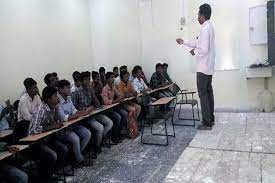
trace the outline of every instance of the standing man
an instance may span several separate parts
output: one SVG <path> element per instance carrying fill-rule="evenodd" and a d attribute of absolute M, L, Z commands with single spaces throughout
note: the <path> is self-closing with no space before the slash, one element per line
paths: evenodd
<path fill-rule="evenodd" d="M 211 130 L 215 120 L 214 113 L 214 99 L 212 85 L 212 75 L 214 74 L 215 60 L 215 35 L 213 27 L 209 20 L 211 16 L 211 6 L 207 4 L 200 5 L 198 16 L 198 20 L 201 25 L 200 33 L 198 38 L 194 43 L 190 43 L 180 38 L 176 40 L 178 44 L 187 46 L 193 49 L 190 51 L 191 55 L 198 57 L 197 58 L 197 86 L 200 99 L 201 103 L 201 107 L 203 119 L 202 124 L 198 126 L 198 130 Z"/>

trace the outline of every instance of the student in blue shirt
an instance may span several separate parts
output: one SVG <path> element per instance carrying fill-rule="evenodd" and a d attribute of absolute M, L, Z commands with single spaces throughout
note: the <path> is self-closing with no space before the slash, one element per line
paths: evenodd
<path fill-rule="evenodd" d="M 73 153 L 77 162 L 81 165 L 85 166 L 89 166 L 91 162 L 88 160 L 86 160 L 82 154 L 83 151 L 89 142 L 91 137 L 91 133 L 88 129 L 81 125 L 77 124 L 65 130 L 64 135 L 59 139 L 62 141 L 66 143 L 67 142 L 71 142 L 72 144 Z M 66 80 L 63 80 L 59 81 L 58 86 L 59 93 L 58 95 L 60 102 L 58 109 L 59 120 L 63 122 L 64 122 L 76 119 L 82 116 L 89 114 L 90 110 L 79 111 L 76 109 L 71 100 L 70 95 L 70 82 Z"/>

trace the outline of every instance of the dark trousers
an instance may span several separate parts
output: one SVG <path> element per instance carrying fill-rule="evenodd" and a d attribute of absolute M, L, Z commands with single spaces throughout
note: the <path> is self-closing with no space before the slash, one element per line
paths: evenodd
<path fill-rule="evenodd" d="M 212 84 L 212 75 L 208 75 L 198 72 L 197 75 L 197 86 L 201 104 L 202 116 L 203 120 L 202 123 L 207 126 L 213 126 L 214 120 L 215 120 L 214 113 L 214 98 Z"/>
<path fill-rule="evenodd" d="M 57 156 L 56 152 L 51 149 L 46 145 L 42 144 L 35 144 L 30 148 L 32 148 L 33 158 L 40 161 L 39 168 L 40 181 L 41 180 L 47 180 L 52 174 L 57 160 Z"/>
<path fill-rule="evenodd" d="M 22 120 L 24 121 L 17 122 L 14 128 L 14 132 L 13 132 L 15 140 L 15 143 L 19 141 L 20 139 L 25 137 L 28 136 L 28 132 L 30 123 L 30 121 Z"/>

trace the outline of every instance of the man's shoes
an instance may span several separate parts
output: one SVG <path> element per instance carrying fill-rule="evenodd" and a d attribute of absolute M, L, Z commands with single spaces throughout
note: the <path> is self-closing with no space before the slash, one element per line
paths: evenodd
<path fill-rule="evenodd" d="M 79 163 L 81 166 L 86 167 L 94 165 L 93 164 L 93 160 L 91 159 L 84 159 L 83 161 Z"/>
<path fill-rule="evenodd" d="M 113 138 L 112 141 L 114 145 L 117 145 L 119 142 L 120 141 L 116 138 Z"/>
<path fill-rule="evenodd" d="M 197 129 L 200 130 L 212 130 L 212 127 L 201 124 L 199 125 L 198 125 Z"/>

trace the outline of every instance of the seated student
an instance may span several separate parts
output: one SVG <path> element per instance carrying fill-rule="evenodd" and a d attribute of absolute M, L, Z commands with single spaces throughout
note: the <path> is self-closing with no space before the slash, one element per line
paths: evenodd
<path fill-rule="evenodd" d="M 41 103 L 41 100 L 39 95 L 39 91 L 37 87 L 37 83 L 34 79 L 30 78 L 26 78 L 28 79 L 25 79 L 24 83 L 27 93 L 24 94 L 20 99 L 18 107 L 18 121 L 15 126 L 14 133 L 14 134 L 16 141 L 26 136 L 27 136 L 30 122 L 32 120 L 32 116 L 36 110 L 37 110 Z"/>
<path fill-rule="evenodd" d="M 100 80 L 102 84 L 103 88 L 106 84 L 106 80 L 105 73 L 105 68 L 104 67 L 100 67 L 99 70 Z"/>
<path fill-rule="evenodd" d="M 15 183 L 28 183 L 28 176 L 26 173 L 19 169 L 14 166 L 10 165 L 7 163 L 3 161 L 1 161 L 0 164 L 0 182 Z M 7 145 L 8 144 L 4 142 L 0 142 L 0 153 L 3 152 L 8 151 L 12 153 L 13 153 L 19 150 L 11 147 Z"/>
<path fill-rule="evenodd" d="M 167 82 L 172 83 L 172 81 L 167 71 L 168 67 L 168 64 L 167 63 L 163 63 L 162 65 L 162 69 L 164 74 L 164 76 Z"/>
<path fill-rule="evenodd" d="M 156 63 L 156 72 L 154 73 L 153 74 L 150 81 L 150 87 L 151 85 L 152 89 L 154 89 L 164 86 L 171 83 L 167 82 L 166 81 L 162 68 L 162 64 L 158 63 L 157 65 Z M 159 92 L 158 91 L 158 96 L 155 96 L 158 98 L 169 97 L 173 96 L 173 93 L 168 90 L 163 90 Z"/>
<path fill-rule="evenodd" d="M 135 96 L 137 96 L 137 92 L 135 91 L 133 86 L 131 82 L 129 80 L 129 73 L 126 71 L 124 71 L 120 73 L 120 78 L 121 76 L 122 80 L 119 85 L 118 87 L 120 94 L 121 92 L 122 97 L 127 98 Z M 141 107 L 137 104 L 129 101 L 130 102 L 125 103 L 123 107 L 129 112 L 128 117 L 132 118 L 131 119 L 130 121 L 135 121 L 136 124 L 135 124 L 137 127 L 137 119 L 141 111 Z M 129 123 L 129 120 L 128 121 Z"/>
<path fill-rule="evenodd" d="M 132 75 L 129 77 L 129 81 L 132 82 L 133 82 L 136 77 L 136 71 L 135 67 L 137 66 L 135 66 L 132 71 Z"/>
<path fill-rule="evenodd" d="M 147 79 L 142 69 L 141 71 L 141 77 L 147 86 L 149 86 L 148 80 Z"/>
<path fill-rule="evenodd" d="M 58 83 L 59 82 L 59 78 L 56 72 L 53 72 L 52 74 L 54 77 L 56 82 Z"/>
<path fill-rule="evenodd" d="M 92 77 L 93 81 L 92 82 L 92 86 L 94 90 L 95 95 L 99 101 L 100 102 L 100 106 L 103 105 L 103 100 L 101 94 L 101 93 L 103 89 L 103 84 L 101 82 L 99 73 L 95 71 L 92 71 Z M 104 76 L 105 78 L 105 75 Z"/>
<path fill-rule="evenodd" d="M 59 99 L 57 95 L 57 91 L 55 87 L 48 86 L 43 89 L 42 94 L 42 102 L 38 108 L 33 115 L 30 125 L 29 131 L 29 135 L 39 134 L 40 133 L 60 128 L 64 125 L 62 123 L 58 123 L 58 109 Z M 39 168 L 39 172 L 42 180 L 46 181 L 52 175 L 54 166 L 55 166 L 57 159 L 57 155 L 55 151 L 50 148 L 47 144 L 47 141 L 39 144 L 35 144 L 32 151 L 35 158 L 40 160 Z"/>
<path fill-rule="evenodd" d="M 81 86 L 80 76 L 80 72 L 77 71 L 73 72 L 72 76 L 74 81 L 74 82 L 71 87 L 71 95 L 74 91 L 75 93 L 75 90 Z"/>
<path fill-rule="evenodd" d="M 98 108 L 100 105 L 94 93 L 94 90 L 92 89 L 90 81 L 91 77 L 91 73 L 87 71 L 88 72 L 82 72 L 81 75 L 81 87 L 73 93 L 72 98 L 73 103 L 76 108 L 76 109 L 81 110 Z M 96 141 L 96 152 L 99 153 L 102 151 L 100 146 L 102 141 L 102 138 L 105 138 L 108 132 L 112 129 L 113 123 L 111 119 L 106 116 L 102 114 L 98 114 L 93 118 L 88 120 L 87 123 L 94 131 L 95 129 Z"/>
<path fill-rule="evenodd" d="M 44 80 L 44 81 L 47 86 L 51 86 L 56 87 L 58 83 L 58 82 L 57 78 L 59 78 L 52 73 L 49 73 L 45 75 Z"/>
<path fill-rule="evenodd" d="M 113 71 L 115 78 L 119 76 L 118 67 L 115 67 L 114 66 Z"/>
<path fill-rule="evenodd" d="M 118 75 L 115 80 L 115 86 L 118 86 L 120 84 L 121 80 L 120 75 Z M 120 73 L 124 71 L 128 72 L 127 71 L 127 67 L 128 66 L 124 65 L 119 68 L 120 72 Z"/>
<path fill-rule="evenodd" d="M 107 83 L 103 89 L 101 94 L 104 102 L 104 105 L 110 105 L 112 104 L 121 102 L 123 98 L 120 94 L 116 87 L 114 85 L 114 73 L 110 72 L 107 72 L 106 75 L 106 79 Z M 120 134 L 122 127 L 127 125 L 127 118 L 128 114 L 127 111 L 126 111 L 120 107 L 116 107 L 109 115 L 114 122 L 116 121 L 116 123 L 114 123 L 112 137 L 112 141 L 116 143 L 119 143 L 121 139 L 121 135 Z"/>
<path fill-rule="evenodd" d="M 149 87 L 148 89 L 148 87 L 142 78 L 142 68 L 139 66 L 135 66 L 134 71 L 135 69 L 136 77 L 133 81 L 133 85 L 136 92 L 139 94 L 143 92 L 145 92 L 151 90 Z"/>
<path fill-rule="evenodd" d="M 74 125 L 61 132 L 62 133 L 58 138 L 61 142 L 68 143 L 72 145 L 73 153 L 76 160 L 79 165 L 84 166 L 88 166 L 92 163 L 90 161 L 83 158 L 85 157 L 81 154 L 87 145 L 91 137 L 91 133 L 88 129 L 83 126 L 79 125 Z M 64 122 L 76 119 L 82 116 L 89 114 L 90 112 L 89 110 L 79 111 L 77 111 L 72 102 L 70 96 L 70 85 L 69 81 L 65 80 L 61 80 L 60 82 L 59 80 L 58 87 L 59 93 L 58 95 L 60 102 L 58 109 L 58 112 L 60 121 Z"/>
<path fill-rule="evenodd" d="M 8 111 L 7 108 L 6 108 L 1 105 L 0 106 L 0 132 L 6 130 L 10 129 L 10 122 L 9 120 L 10 116 Z"/>

